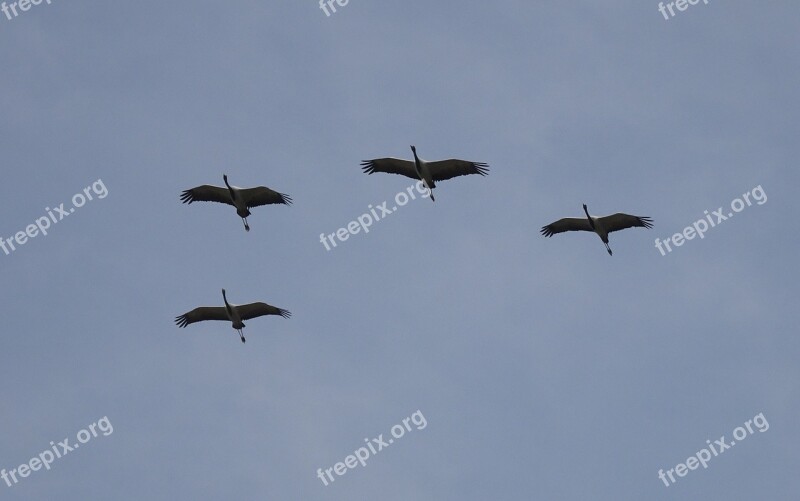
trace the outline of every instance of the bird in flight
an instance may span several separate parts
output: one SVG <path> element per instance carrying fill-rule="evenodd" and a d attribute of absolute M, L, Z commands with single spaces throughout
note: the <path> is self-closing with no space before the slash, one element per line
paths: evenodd
<path fill-rule="evenodd" d="M 586 231 L 595 232 L 601 239 L 605 245 L 609 254 L 612 255 L 612 251 L 609 246 L 608 234 L 612 232 L 634 227 L 652 228 L 652 219 L 648 217 L 642 217 L 621 213 L 617 213 L 612 215 L 601 217 L 594 217 L 589 215 L 587 205 L 583 203 L 583 208 L 587 218 L 564 218 L 554 222 L 541 228 L 541 233 L 546 237 L 550 237 L 555 234 L 570 231 Z"/>
<path fill-rule="evenodd" d="M 414 156 L 414 161 L 394 158 L 384 158 L 362 161 L 361 166 L 364 172 L 368 174 L 379 172 L 403 175 L 410 178 L 421 180 L 429 191 L 431 200 L 435 201 L 432 191 L 436 186 L 434 182 L 450 179 L 454 177 L 471 174 L 477 174 L 484 176 L 488 174 L 488 164 L 481 162 L 474 162 L 456 159 L 452 159 L 436 161 L 425 161 L 418 157 L 416 149 L 412 144 L 411 149 Z"/>
<path fill-rule="evenodd" d="M 244 222 L 245 230 L 249 232 L 250 228 L 247 219 L 251 215 L 250 208 L 271 204 L 282 204 L 289 205 L 293 202 L 288 195 L 280 193 L 263 186 L 251 188 L 242 188 L 231 186 L 228 182 L 227 174 L 223 176 L 226 188 L 208 185 L 203 185 L 181 192 L 181 202 L 189 204 L 200 201 L 207 201 L 227 204 L 235 207 L 239 216 Z"/>
<path fill-rule="evenodd" d="M 245 326 L 243 321 L 262 316 L 269 315 L 279 315 L 285 318 L 290 318 L 291 314 L 289 311 L 261 302 L 252 303 L 243 305 L 236 305 L 228 302 L 225 289 L 222 289 L 222 293 L 224 302 L 224 307 L 199 307 L 175 318 L 175 322 L 179 327 L 184 328 L 193 323 L 210 320 L 230 321 L 234 330 L 238 331 L 242 343 L 246 342 L 242 330 Z"/>

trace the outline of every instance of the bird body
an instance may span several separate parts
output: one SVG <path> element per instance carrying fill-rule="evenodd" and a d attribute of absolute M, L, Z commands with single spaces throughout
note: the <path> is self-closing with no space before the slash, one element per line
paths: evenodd
<path fill-rule="evenodd" d="M 252 188 L 240 188 L 229 184 L 227 175 L 223 175 L 226 188 L 208 185 L 199 186 L 182 192 L 181 201 L 188 204 L 198 201 L 208 201 L 232 205 L 236 210 L 238 216 L 242 218 L 246 231 L 251 231 L 247 219 L 251 215 L 250 208 L 271 204 L 282 204 L 289 205 L 293 202 L 288 195 L 280 193 L 263 186 Z"/>
<path fill-rule="evenodd" d="M 415 170 L 418 177 L 429 190 L 431 193 L 431 198 L 435 203 L 435 199 L 432 192 L 435 187 L 435 181 L 432 176 L 430 167 L 428 162 L 425 161 L 418 157 L 415 146 L 411 146 L 414 157 Z"/>
<path fill-rule="evenodd" d="M 474 162 L 456 159 L 452 159 L 437 161 L 425 161 L 418 156 L 415 146 L 411 146 L 415 161 L 393 158 L 384 158 L 362 161 L 361 165 L 364 172 L 368 174 L 379 172 L 397 174 L 422 181 L 431 193 L 431 200 L 435 201 L 432 191 L 436 186 L 436 181 L 441 181 L 468 174 L 478 174 L 484 176 L 488 174 L 488 164 L 481 162 Z"/>
<path fill-rule="evenodd" d="M 545 237 L 550 237 L 555 234 L 570 231 L 589 231 L 594 232 L 598 235 L 605 245 L 609 255 L 613 255 L 609 245 L 608 233 L 634 227 L 652 228 L 652 219 L 648 217 L 640 217 L 622 213 L 618 213 L 602 217 L 595 217 L 590 215 L 586 204 L 583 204 L 583 208 L 587 218 L 564 218 L 542 227 L 541 232 Z"/>
<path fill-rule="evenodd" d="M 225 289 L 222 289 L 224 303 L 224 307 L 199 307 L 176 318 L 176 323 L 179 327 L 184 328 L 193 323 L 209 320 L 230 321 L 234 330 L 238 331 L 242 344 L 246 341 L 241 330 L 246 326 L 243 321 L 266 315 L 279 315 L 285 318 L 290 318 L 291 314 L 289 311 L 260 302 L 241 305 L 232 304 L 228 302 Z"/>
<path fill-rule="evenodd" d="M 236 330 L 241 334 L 241 330 L 245 327 L 245 325 L 239 312 L 238 305 L 230 304 L 227 300 L 226 293 L 224 289 L 222 290 L 226 313 L 229 319 L 232 323 L 232 327 Z M 242 342 L 244 342 L 244 338 L 242 335 Z"/>
<path fill-rule="evenodd" d="M 249 231 L 249 226 L 247 226 L 246 218 L 251 215 L 247 202 L 243 196 L 241 188 L 231 186 L 228 182 L 226 174 L 223 178 L 229 192 L 231 203 L 236 209 L 239 216 L 245 220 L 246 229 Z"/>

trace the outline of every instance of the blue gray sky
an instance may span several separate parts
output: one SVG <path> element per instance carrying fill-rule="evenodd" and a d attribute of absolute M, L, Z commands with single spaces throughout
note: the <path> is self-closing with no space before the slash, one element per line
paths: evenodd
<path fill-rule="evenodd" d="M 665 21 L 655 1 L 588 2 L 350 2 L 328 18 L 315 2 L 90 2 L 51 0 L 9 19 L 0 13 L 0 142 L 2 161 L 0 236 L 7 240 L 100 178 L 108 191 L 0 260 L 3 290 L 0 362 L 0 468 L 11 470 L 106 416 L 114 428 L 9 487 L 0 480 L 1 499 L 282 499 L 483 500 L 793 499 L 800 488 L 797 310 L 797 224 L 793 197 L 798 185 L 797 96 L 800 74 L 796 2 L 702 2 Z M 440 182 L 435 203 L 419 198 L 328 252 L 319 240 L 412 184 L 406 177 L 361 173 L 360 160 L 388 156 L 410 158 L 411 143 L 428 159 L 456 157 L 490 163 L 491 174 Z M 294 205 L 255 209 L 246 234 L 233 208 L 214 204 L 181 205 L 180 191 L 201 184 L 221 184 L 223 172 L 238 186 L 265 185 L 293 196 Z M 223 286 L 233 302 L 265 301 L 292 311 L 293 318 L 266 317 L 247 322 L 245 346 L 228 324 L 206 322 L 178 330 L 172 319 L 199 305 L 221 306 Z M 582 215 L 581 203 L 598 216 L 620 211 L 654 218 L 655 227 L 611 234 L 612 258 L 589 232 L 542 238 L 538 228 L 562 217 Z M 668 470 L 761 412 L 769 425 L 666 488 L 658 470 Z M 326 486 L 316 475 L 419 410 L 427 422 Z M 663 257 L 654 246 L 759 185 L 768 197 Z"/>

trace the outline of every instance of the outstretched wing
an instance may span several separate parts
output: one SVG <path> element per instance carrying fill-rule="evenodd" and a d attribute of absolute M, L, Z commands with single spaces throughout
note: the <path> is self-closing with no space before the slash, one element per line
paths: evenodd
<path fill-rule="evenodd" d="M 209 185 L 202 185 L 182 192 L 181 197 L 181 202 L 190 204 L 199 201 L 206 201 L 222 203 L 232 205 L 230 194 L 228 189 Z"/>
<path fill-rule="evenodd" d="M 379 159 L 367 160 L 361 162 L 361 167 L 365 173 L 370 174 L 377 172 L 396 174 L 403 175 L 414 179 L 418 179 L 414 162 L 407 160 L 392 158 L 383 158 Z"/>
<path fill-rule="evenodd" d="M 193 323 L 208 320 L 216 320 L 225 321 L 229 320 L 225 308 L 221 307 L 199 307 L 176 318 L 175 321 L 178 326 L 183 328 Z"/>
<path fill-rule="evenodd" d="M 546 237 L 550 237 L 555 234 L 570 231 L 593 231 L 589 223 L 588 219 L 582 218 L 564 218 L 541 228 L 541 234 Z"/>
<path fill-rule="evenodd" d="M 237 309 L 242 320 L 246 320 L 266 315 L 279 315 L 285 318 L 291 317 L 291 313 L 286 310 L 272 306 L 262 302 L 258 302 L 244 305 L 237 306 Z"/>
<path fill-rule="evenodd" d="M 637 227 L 652 228 L 653 224 L 652 219 L 648 217 L 640 217 L 622 213 L 617 213 L 612 215 L 601 217 L 599 220 L 603 226 L 609 233 L 612 232 L 633 227 Z"/>
<path fill-rule="evenodd" d="M 261 186 L 253 188 L 243 189 L 240 192 L 244 200 L 246 201 L 248 208 L 256 207 L 271 204 L 281 204 L 290 205 L 292 202 L 291 197 L 285 194 L 280 193 L 266 187 Z"/>
<path fill-rule="evenodd" d="M 477 174 L 484 176 L 488 174 L 488 164 L 481 162 L 473 162 L 456 159 L 445 160 L 428 162 L 427 165 L 434 181 L 441 181 L 464 175 Z"/>

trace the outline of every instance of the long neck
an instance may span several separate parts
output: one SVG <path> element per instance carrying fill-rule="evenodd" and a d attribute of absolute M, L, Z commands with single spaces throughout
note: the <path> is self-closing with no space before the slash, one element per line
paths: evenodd
<path fill-rule="evenodd" d="M 235 191 L 231 185 L 228 182 L 227 178 L 224 178 L 224 181 L 228 189 L 232 199 L 235 199 Z"/>
<path fill-rule="evenodd" d="M 420 169 L 421 160 L 419 158 L 415 149 L 412 149 L 412 154 L 413 152 L 415 164 L 418 170 Z"/>
<path fill-rule="evenodd" d="M 589 215 L 588 210 L 586 207 L 587 206 L 584 206 L 584 210 L 588 220 L 591 228 L 594 230 L 595 228 L 595 226 L 593 218 Z"/>

